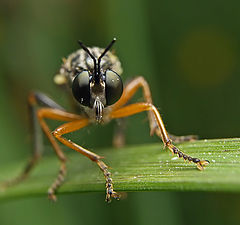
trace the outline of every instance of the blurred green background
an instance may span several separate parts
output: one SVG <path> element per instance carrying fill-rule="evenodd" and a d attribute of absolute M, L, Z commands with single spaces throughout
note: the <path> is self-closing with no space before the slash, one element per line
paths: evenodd
<path fill-rule="evenodd" d="M 114 36 L 119 40 L 114 47 L 123 65 L 123 80 L 142 74 L 150 84 L 154 102 L 158 106 L 169 131 L 177 135 L 196 134 L 203 138 L 239 137 L 240 131 L 239 121 L 240 109 L 239 99 L 240 65 L 240 3 L 236 0 L 204 0 L 200 1 L 184 0 L 180 1 L 174 0 L 163 1 L 151 0 L 78 0 L 54 0 L 50 1 L 22 0 L 0 0 L 0 101 L 1 105 L 0 118 L 1 123 L 0 160 L 1 166 L 16 161 L 28 160 L 31 148 L 28 126 L 26 100 L 29 90 L 36 89 L 47 93 L 62 105 L 66 104 L 65 94 L 53 84 L 53 76 L 58 71 L 62 58 L 78 48 L 77 40 L 82 39 L 86 45 L 105 47 Z M 17 224 L 98 224 L 214 224 L 240 224 L 240 196 L 236 194 L 212 193 L 180 193 L 170 192 L 148 193 L 129 193 L 127 199 L 109 204 L 104 203 L 104 191 L 100 194 L 76 194 L 69 196 L 60 196 L 57 204 L 50 203 L 46 197 L 32 198 L 0 203 L 0 224 L 8 225 Z M 145 113 L 127 119 L 127 145 L 156 142 L 158 138 L 150 137 L 146 114 Z M 102 127 L 89 127 L 85 133 L 77 133 L 80 143 L 91 149 L 110 146 L 114 122 Z M 140 91 L 135 99 L 142 100 Z"/>

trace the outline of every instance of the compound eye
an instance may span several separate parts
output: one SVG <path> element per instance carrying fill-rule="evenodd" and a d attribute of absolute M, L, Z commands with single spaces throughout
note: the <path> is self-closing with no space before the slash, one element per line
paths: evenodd
<path fill-rule="evenodd" d="M 90 77 L 88 72 L 87 71 L 83 71 L 80 73 L 74 78 L 72 86 L 72 92 L 76 100 L 81 104 L 86 106 L 90 106 L 90 81 L 89 77 Z"/>
<path fill-rule="evenodd" d="M 107 70 L 105 74 L 105 82 L 106 102 L 107 105 L 111 105 L 113 104 L 120 99 L 121 96 L 123 91 L 123 84 L 121 78 L 118 74 L 113 71 L 109 70 Z"/>

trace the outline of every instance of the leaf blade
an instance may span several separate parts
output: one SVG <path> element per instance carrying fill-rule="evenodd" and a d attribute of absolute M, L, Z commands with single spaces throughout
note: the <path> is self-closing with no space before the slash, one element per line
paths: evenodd
<path fill-rule="evenodd" d="M 211 162 L 205 171 L 198 171 L 193 163 L 189 164 L 180 159 L 171 156 L 171 152 L 162 150 L 163 145 L 158 143 L 138 146 L 131 146 L 116 150 L 114 149 L 102 149 L 97 153 L 105 157 L 104 161 L 111 167 L 112 176 L 114 181 L 115 191 L 215 191 L 240 192 L 240 139 L 237 138 L 233 139 L 204 140 L 179 144 L 177 146 L 189 155 L 203 159 L 207 159 Z M 67 164 L 68 170 L 67 179 L 59 191 L 59 193 L 93 192 L 105 192 L 105 187 L 103 175 L 96 165 L 75 152 L 71 152 L 68 156 L 69 159 Z M 35 195 L 45 195 L 49 186 L 55 178 L 58 171 L 59 163 L 56 157 L 53 156 L 44 158 L 34 170 L 28 179 L 15 186 L 0 192 L 0 199 L 7 199 L 13 197 L 25 197 Z M 6 172 L 0 176 L 1 181 L 18 174 L 21 170 L 23 163 L 16 162 L 8 168 L 3 168 L 0 170 Z"/>

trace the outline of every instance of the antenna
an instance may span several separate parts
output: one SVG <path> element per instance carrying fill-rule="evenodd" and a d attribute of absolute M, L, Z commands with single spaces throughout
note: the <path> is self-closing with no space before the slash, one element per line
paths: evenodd
<path fill-rule="evenodd" d="M 78 40 L 79 45 L 83 48 L 82 49 L 86 51 L 93 60 L 94 62 L 94 71 L 96 77 L 97 75 L 97 63 L 96 59 L 86 46 L 84 45 L 82 41 Z"/>
<path fill-rule="evenodd" d="M 96 83 L 99 83 L 100 79 L 100 73 L 101 75 L 100 67 L 101 69 L 100 65 L 102 57 L 107 53 L 115 42 L 116 40 L 116 38 L 113 38 L 113 39 L 110 43 L 105 49 L 103 53 L 101 54 L 97 60 L 96 59 L 95 57 L 83 43 L 82 41 L 78 40 L 79 45 L 81 46 L 83 50 L 87 52 L 89 56 L 93 59 L 94 63 L 94 79 Z"/>
<path fill-rule="evenodd" d="M 98 64 L 97 62 L 98 68 L 98 74 L 100 74 L 100 65 L 102 57 L 108 52 L 106 51 L 110 51 L 109 50 L 116 41 L 116 38 L 113 38 L 113 39 L 110 43 L 105 49 L 103 53 L 102 53 L 98 59 Z"/>

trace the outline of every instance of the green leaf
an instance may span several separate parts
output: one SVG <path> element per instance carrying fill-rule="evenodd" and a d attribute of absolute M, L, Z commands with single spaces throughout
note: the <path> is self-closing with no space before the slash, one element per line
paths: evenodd
<path fill-rule="evenodd" d="M 167 190 L 178 191 L 215 191 L 240 192 L 240 139 L 220 139 L 218 140 L 204 140 L 178 144 L 177 146 L 183 151 L 193 157 L 197 157 L 201 159 L 207 159 L 211 162 L 204 171 L 199 171 L 194 163 L 188 163 L 172 155 L 169 151 L 163 150 L 163 145 L 159 143 L 137 146 L 130 146 L 120 149 L 101 149 L 95 152 L 106 158 L 102 160 L 110 166 L 114 183 L 114 187 L 116 191 L 159 191 Z M 96 164 L 85 157 L 66 148 L 65 152 L 69 151 L 67 166 L 68 170 L 66 180 L 59 190 L 58 197 L 63 193 L 90 192 L 100 192 L 105 193 L 105 181 L 102 173 L 98 168 Z M 60 164 L 55 156 L 49 156 L 42 159 L 28 178 L 22 182 L 5 190 L 0 192 L 0 199 L 23 197 L 46 194 L 48 188 L 56 177 L 58 170 Z M 19 174 L 24 164 L 24 162 L 17 162 L 1 169 L 0 181 L 12 178 Z"/>

